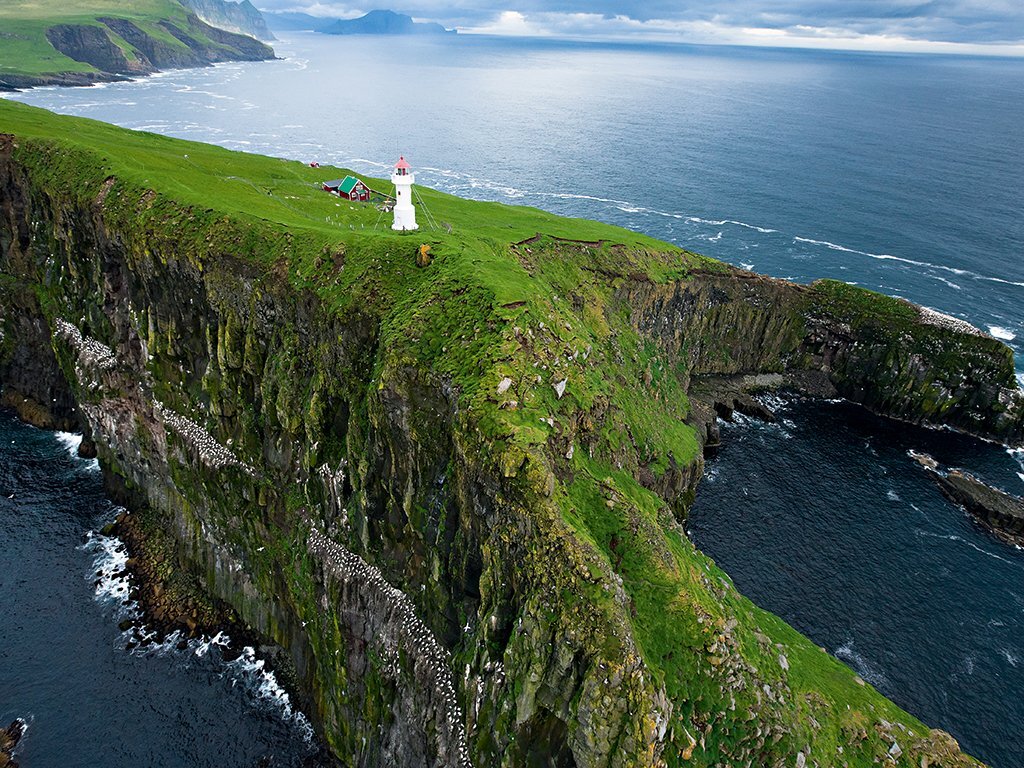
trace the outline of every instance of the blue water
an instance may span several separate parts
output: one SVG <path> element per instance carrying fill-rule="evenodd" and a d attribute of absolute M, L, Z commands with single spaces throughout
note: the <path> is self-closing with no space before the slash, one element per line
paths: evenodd
<path fill-rule="evenodd" d="M 308 722 L 291 708 L 285 695 L 257 660 L 243 656 L 227 664 L 216 646 L 195 640 L 179 651 L 175 640 L 128 651 L 129 635 L 118 630 L 119 621 L 132 615 L 125 578 L 117 576 L 127 557 L 118 542 L 95 533 L 120 511 L 105 498 L 97 463 L 74 457 L 75 438 L 34 429 L 0 412 L 0 517 L 5 535 L 0 558 L 0 717 L 3 727 L 18 717 L 30 725 L 16 755 L 24 768 L 129 768 L 252 768 L 260 759 L 273 766 L 297 766 L 315 751 Z"/>
<path fill-rule="evenodd" d="M 626 226 L 760 272 L 802 281 L 830 276 L 910 299 L 974 323 L 1024 352 L 1024 68 L 1022 60 L 834 53 L 710 47 L 602 45 L 510 39 L 345 39 L 291 32 L 275 46 L 283 61 L 222 65 L 89 89 L 43 89 L 16 96 L 21 101 L 136 128 L 381 175 L 401 153 L 413 161 L 419 182 L 467 196 L 529 205 Z M 941 497 L 905 453 L 910 446 L 981 473 L 1009 490 L 1024 493 L 1024 459 L 973 439 L 894 426 L 845 406 L 787 405 L 788 426 L 731 426 L 692 515 L 693 536 L 759 604 L 782 615 L 928 723 L 948 729 L 996 768 L 1024 766 L 1024 681 L 1022 677 L 1023 553 L 989 536 Z"/>
<path fill-rule="evenodd" d="M 602 45 L 462 36 L 452 39 L 339 38 L 292 32 L 275 46 L 283 61 L 218 65 L 210 69 L 165 73 L 140 82 L 83 89 L 41 89 L 15 97 L 29 103 L 132 127 L 292 158 L 336 163 L 379 175 L 403 153 L 413 161 L 419 182 L 464 195 L 525 204 L 627 226 L 757 271 L 802 281 L 831 276 L 914 300 L 1014 338 L 1015 350 L 1024 350 L 1024 152 L 1024 60 L 836 53 L 712 47 Z"/>
<path fill-rule="evenodd" d="M 687 525 L 692 540 L 730 574 L 739 590 L 760 605 L 788 619 L 792 625 L 850 665 L 879 690 L 932 726 L 950 731 L 966 749 L 995 766 L 1015 768 L 1024 764 L 1024 725 L 1021 695 L 1024 691 L 1024 551 L 1000 541 L 947 499 L 907 451 L 927 452 L 946 466 L 968 466 L 990 483 L 1021 491 L 1022 455 L 951 432 L 926 430 L 875 417 L 850 404 L 787 402 L 776 425 L 750 421 L 724 426 L 722 452 L 710 464 Z"/>

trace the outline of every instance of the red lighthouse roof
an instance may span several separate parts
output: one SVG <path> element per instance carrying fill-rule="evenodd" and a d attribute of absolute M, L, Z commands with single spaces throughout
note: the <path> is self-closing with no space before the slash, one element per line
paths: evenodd
<path fill-rule="evenodd" d="M 408 162 L 404 159 L 404 156 L 401 156 L 398 162 L 395 166 L 396 169 L 401 170 L 409 170 L 410 166 Z"/>

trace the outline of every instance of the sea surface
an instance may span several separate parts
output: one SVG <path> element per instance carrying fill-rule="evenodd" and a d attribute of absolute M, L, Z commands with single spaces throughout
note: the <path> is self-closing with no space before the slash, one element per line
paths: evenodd
<path fill-rule="evenodd" d="M 14 96 L 20 101 L 135 128 L 383 176 L 401 153 L 413 163 L 418 182 L 469 197 L 524 204 L 626 226 L 756 271 L 804 282 L 828 276 L 903 297 L 969 321 L 1024 353 L 1024 60 L 659 45 L 642 46 L 460 36 L 453 39 L 340 38 L 289 32 L 274 46 L 282 60 L 164 73 L 135 82 L 80 89 L 41 89 Z M 725 444 L 700 492 L 689 526 L 696 543 L 722 564 L 748 596 L 787 619 L 929 724 L 950 730 L 966 747 L 998 768 L 1024 766 L 1024 553 L 982 531 L 942 497 L 906 453 L 911 447 L 981 474 L 1010 491 L 1024 494 L 1024 457 L 996 446 L 944 432 L 918 430 L 871 417 L 847 405 L 786 402 L 781 425 L 742 422 L 725 428 Z"/>
<path fill-rule="evenodd" d="M 179 650 L 176 635 L 161 643 L 128 650 L 129 634 L 119 630 L 118 623 L 135 615 L 123 570 L 127 555 L 121 542 L 97 533 L 121 511 L 105 497 L 97 461 L 77 458 L 78 436 L 38 430 L 0 412 L 0 523 L 4 532 L 0 566 L 0 728 L 21 717 L 29 725 L 16 757 L 24 768 L 253 768 L 257 765 L 296 766 L 315 751 L 310 723 L 293 709 L 286 694 L 258 660 L 246 653 L 228 664 L 215 641 L 192 641 Z"/>

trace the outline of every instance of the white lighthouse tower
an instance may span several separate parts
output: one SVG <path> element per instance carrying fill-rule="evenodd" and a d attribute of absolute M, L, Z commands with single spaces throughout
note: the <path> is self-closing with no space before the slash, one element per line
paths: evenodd
<path fill-rule="evenodd" d="M 392 229 L 398 231 L 412 231 L 418 229 L 412 198 L 412 186 L 415 180 L 414 174 L 410 172 L 410 165 L 402 156 L 396 165 L 391 178 L 396 190 L 396 200 L 393 211 L 394 215 Z"/>

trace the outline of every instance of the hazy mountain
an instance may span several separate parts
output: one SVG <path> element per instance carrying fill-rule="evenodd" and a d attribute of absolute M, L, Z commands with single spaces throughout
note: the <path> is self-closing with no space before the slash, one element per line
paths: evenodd
<path fill-rule="evenodd" d="M 342 20 L 337 18 L 319 17 L 299 12 L 284 12 L 262 11 L 263 16 L 270 28 L 279 31 L 322 31 L 326 27 L 330 26 Z"/>
<path fill-rule="evenodd" d="M 449 30 L 439 24 L 430 22 L 416 22 L 410 16 L 387 10 L 374 10 L 359 18 L 348 20 L 340 20 L 318 30 L 327 34 L 346 35 L 371 34 L 383 35 L 447 34 L 455 34 L 455 30 Z"/>

